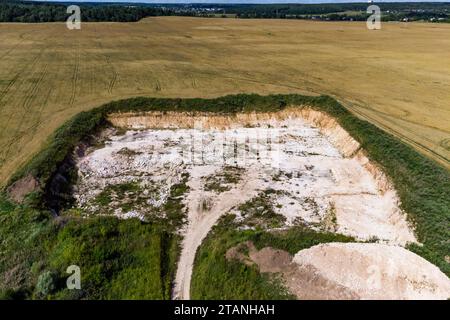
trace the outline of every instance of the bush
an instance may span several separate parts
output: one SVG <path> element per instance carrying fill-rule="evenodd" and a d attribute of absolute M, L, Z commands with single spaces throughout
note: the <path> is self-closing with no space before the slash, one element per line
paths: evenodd
<path fill-rule="evenodd" d="M 46 271 L 39 276 L 36 286 L 35 291 L 36 296 L 39 298 L 44 298 L 55 291 L 56 287 L 55 278 L 54 274 L 50 271 Z"/>

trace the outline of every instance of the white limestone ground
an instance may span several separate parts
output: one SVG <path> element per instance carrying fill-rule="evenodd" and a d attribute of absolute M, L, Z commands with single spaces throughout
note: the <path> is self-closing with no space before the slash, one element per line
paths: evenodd
<path fill-rule="evenodd" d="M 376 167 L 369 163 L 356 142 L 337 125 L 314 111 L 305 114 L 293 113 L 240 116 L 236 119 L 207 120 L 203 134 L 194 124 L 196 117 L 167 115 L 168 121 L 158 121 L 164 118 L 140 117 L 146 121 L 131 126 L 142 130 L 129 130 L 125 134 L 113 136 L 104 146 L 80 158 L 78 164 L 80 178 L 75 195 L 79 206 L 94 214 L 101 208 L 96 199 L 107 186 L 138 181 L 143 200 L 127 211 L 120 204 L 123 199 L 115 199 L 105 206 L 111 209 L 103 214 L 114 214 L 122 218 L 137 217 L 144 220 L 159 211 L 152 209 L 159 208 L 167 199 L 171 186 L 181 181 L 182 173 L 189 174 L 188 184 L 190 188 L 183 199 L 188 209 L 188 223 L 181 232 L 184 236 L 175 282 L 174 298 L 189 299 L 190 281 L 196 250 L 220 216 L 230 211 L 238 214 L 236 207 L 269 188 L 279 191 L 271 196 L 276 212 L 286 217 L 286 228 L 300 222 L 316 229 L 330 230 L 352 236 L 362 240 L 375 239 L 397 246 L 416 241 L 412 230 L 406 220 L 406 216 L 399 208 L 399 201 L 395 191 Z M 209 177 L 219 174 L 228 166 L 241 167 L 240 181 L 226 185 L 226 191 L 205 190 L 205 183 Z"/>
<path fill-rule="evenodd" d="M 178 183 L 183 172 L 188 172 L 192 179 L 200 181 L 208 176 L 220 173 L 224 167 L 236 164 L 246 171 L 250 171 L 257 181 L 258 190 L 262 191 L 269 188 L 282 192 L 273 199 L 276 212 L 286 217 L 288 226 L 300 221 L 318 228 L 330 214 L 335 215 L 335 231 L 366 240 L 375 237 L 390 243 L 404 244 L 415 240 L 404 215 L 398 207 L 398 200 L 394 191 L 381 192 L 374 177 L 354 158 L 344 158 L 334 146 L 315 128 L 309 126 L 298 119 L 289 119 L 278 122 L 278 128 L 247 128 L 231 129 L 223 131 L 215 130 L 203 135 L 203 152 L 191 154 L 192 142 L 199 133 L 196 129 L 130 131 L 120 136 L 113 136 L 104 148 L 98 149 L 79 160 L 80 182 L 77 186 L 76 196 L 80 206 L 93 212 L 99 207 L 91 202 L 106 186 L 139 180 L 146 194 L 150 193 L 150 186 L 154 195 L 147 198 L 147 205 L 157 207 L 164 203 L 171 185 Z M 279 139 L 273 139 L 270 152 L 265 141 L 258 140 L 262 144 L 256 147 L 249 145 L 252 137 L 258 133 L 265 138 L 268 134 L 274 137 L 279 135 Z M 252 148 L 259 149 L 260 154 L 265 153 L 269 158 L 257 160 Z M 139 211 L 134 207 L 130 212 L 117 211 L 117 215 L 139 215 Z M 190 191 L 202 198 L 208 193 L 200 188 Z M 228 147 L 221 153 L 217 151 L 223 145 L 225 133 Z M 235 200 L 235 205 L 243 201 L 238 196 Z M 237 157 L 232 150 L 237 145 Z M 141 212 L 142 217 L 147 212 Z"/>

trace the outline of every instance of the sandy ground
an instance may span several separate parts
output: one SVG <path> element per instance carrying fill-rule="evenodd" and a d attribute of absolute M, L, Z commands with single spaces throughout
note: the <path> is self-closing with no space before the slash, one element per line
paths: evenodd
<path fill-rule="evenodd" d="M 298 271 L 307 270 L 315 276 L 326 280 L 337 286 L 345 288 L 361 299 L 450 299 L 450 279 L 435 266 L 419 256 L 401 247 L 374 243 L 330 243 L 315 246 L 309 249 L 298 251 L 293 260 L 297 265 Z M 297 282 L 297 291 L 302 291 L 302 282 Z"/>
<path fill-rule="evenodd" d="M 270 199 L 277 215 L 284 216 L 285 228 L 300 223 L 315 229 L 333 231 L 353 236 L 360 240 L 377 239 L 381 242 L 401 245 L 416 241 L 413 232 L 406 221 L 406 216 L 399 208 L 399 201 L 395 191 L 376 166 L 370 165 L 356 142 L 331 119 L 318 112 L 305 110 L 301 114 L 287 113 L 280 115 L 240 115 L 240 120 L 231 126 L 221 120 L 214 123 L 203 122 L 201 130 L 196 122 L 178 115 L 177 121 L 181 128 L 173 128 L 175 121 L 170 121 L 171 128 L 130 130 L 124 134 L 114 136 L 103 146 L 78 159 L 79 177 L 75 195 L 79 205 L 92 215 L 100 209 L 96 198 L 108 186 L 132 182 L 139 183 L 145 202 L 128 210 L 123 210 L 118 199 L 107 204 L 115 215 L 122 218 L 137 217 L 144 220 L 154 213 L 167 199 L 171 185 L 180 182 L 182 174 L 188 174 L 188 190 L 182 198 L 188 209 L 187 224 L 179 231 L 184 237 L 175 281 L 174 298 L 188 299 L 193 264 L 197 249 L 211 228 L 222 215 L 233 212 L 239 220 L 238 205 L 250 200 L 260 192 L 275 190 Z M 225 167 L 239 167 L 242 173 L 238 181 L 228 184 L 224 190 L 205 190 L 207 180 L 224 172 Z M 159 121 L 160 126 L 164 128 L 164 121 Z"/>

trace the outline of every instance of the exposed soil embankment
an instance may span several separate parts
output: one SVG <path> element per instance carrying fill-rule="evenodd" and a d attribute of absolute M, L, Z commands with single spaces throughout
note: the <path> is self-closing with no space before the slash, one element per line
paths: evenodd
<path fill-rule="evenodd" d="M 7 191 L 11 199 L 18 203 L 22 203 L 26 195 L 39 189 L 39 183 L 36 178 L 35 179 L 32 175 L 28 175 L 20 179 L 7 188 Z"/>
<path fill-rule="evenodd" d="M 256 125 L 260 122 L 267 122 L 274 125 L 279 121 L 295 118 L 303 120 L 309 124 L 319 129 L 322 134 L 341 152 L 344 157 L 348 158 L 353 156 L 375 177 L 380 189 L 385 191 L 393 189 L 386 176 L 378 166 L 370 162 L 365 153 L 361 148 L 359 143 L 340 126 L 336 120 L 323 112 L 307 108 L 301 108 L 291 107 L 278 112 L 264 113 L 241 113 L 230 115 L 219 115 L 201 112 L 190 113 L 166 112 L 124 113 L 108 115 L 108 120 L 115 126 L 128 129 L 135 130 L 159 128 L 191 128 L 200 127 L 203 129 L 216 129 L 220 130 L 244 127 L 248 127 Z"/>

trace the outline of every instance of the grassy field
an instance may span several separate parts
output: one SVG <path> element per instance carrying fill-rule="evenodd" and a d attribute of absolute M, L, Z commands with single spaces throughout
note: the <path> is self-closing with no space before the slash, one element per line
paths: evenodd
<path fill-rule="evenodd" d="M 353 112 L 388 130 L 449 167 L 450 149 L 450 24 L 416 24 L 384 23 L 382 31 L 368 31 L 363 23 L 348 23 L 272 20 L 205 19 L 195 18 L 167 17 L 146 19 L 137 23 L 84 23 L 81 31 L 68 31 L 62 23 L 36 24 L 0 24 L 0 184 L 4 184 L 8 177 L 37 151 L 51 132 L 75 114 L 112 100 L 134 96 L 179 97 L 212 97 L 241 92 L 270 93 L 324 93 L 334 96 Z"/>

